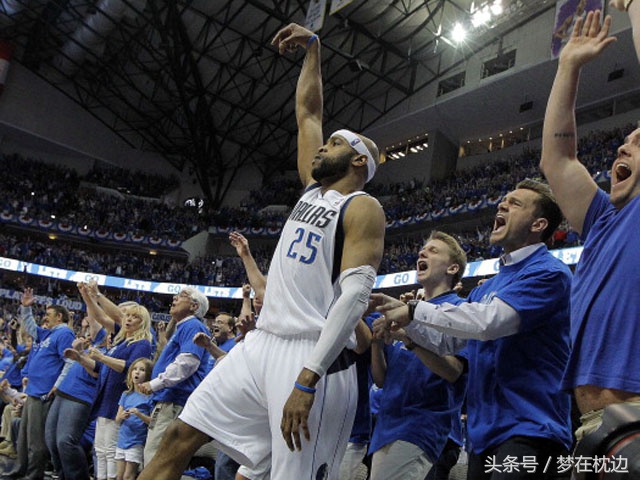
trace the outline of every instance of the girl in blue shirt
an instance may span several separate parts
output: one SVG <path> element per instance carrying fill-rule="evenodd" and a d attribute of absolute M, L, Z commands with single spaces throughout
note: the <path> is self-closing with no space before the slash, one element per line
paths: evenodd
<path fill-rule="evenodd" d="M 147 427 L 151 419 L 150 414 L 153 407 L 150 395 L 146 395 L 140 392 L 139 385 L 150 380 L 152 369 L 152 362 L 146 358 L 139 358 L 133 362 L 129 368 L 126 381 L 127 390 L 122 393 L 116 418 L 116 423 L 120 424 L 115 458 L 117 462 L 117 480 L 136 480 L 138 473 L 139 467 L 143 462 L 143 452 L 147 434 Z"/>

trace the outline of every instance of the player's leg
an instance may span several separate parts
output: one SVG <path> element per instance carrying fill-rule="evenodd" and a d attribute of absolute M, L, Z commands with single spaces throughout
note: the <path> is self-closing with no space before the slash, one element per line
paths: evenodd
<path fill-rule="evenodd" d="M 271 468 L 271 457 L 270 455 L 257 465 L 252 468 L 248 468 L 247 466 L 241 465 L 238 470 L 236 474 L 235 480 L 270 480 L 271 478 L 270 472 Z"/>
<path fill-rule="evenodd" d="M 156 454 L 151 461 L 144 469 L 137 480 L 178 480 L 188 465 L 195 452 L 203 445 L 212 439 L 209 436 L 202 432 L 178 419 L 171 424 L 166 431 L 161 441 L 160 446 Z"/>
<path fill-rule="evenodd" d="M 315 340 L 301 339 L 275 340 L 272 350 L 279 353 L 270 357 L 272 364 L 268 370 L 266 385 L 272 440 L 272 457 L 271 480 L 282 480 L 296 478 L 338 478 L 340 465 L 348 440 L 354 420 L 357 397 L 355 366 L 351 365 L 343 370 L 325 375 L 316 386 L 316 393 L 308 421 L 311 439 L 307 441 L 302 438 L 302 450 L 293 452 L 289 450 L 281 434 L 280 425 L 284 405 L 291 392 L 295 380 L 315 344 Z"/>
<path fill-rule="evenodd" d="M 319 420 L 318 448 L 315 453 L 317 461 L 327 465 L 327 479 L 338 479 L 341 465 L 354 422 L 358 395 L 355 364 L 348 369 L 325 376 L 325 416 Z"/>
<path fill-rule="evenodd" d="M 265 459 L 271 453 L 271 436 L 266 405 L 263 392 L 262 370 L 266 367 L 264 358 L 269 356 L 270 352 L 264 349 L 261 332 L 257 331 L 252 335 L 248 335 L 244 342 L 235 347 L 222 359 L 218 361 L 215 367 L 190 396 L 179 418 L 184 422 L 214 439 L 216 447 L 240 464 L 252 467 Z"/>

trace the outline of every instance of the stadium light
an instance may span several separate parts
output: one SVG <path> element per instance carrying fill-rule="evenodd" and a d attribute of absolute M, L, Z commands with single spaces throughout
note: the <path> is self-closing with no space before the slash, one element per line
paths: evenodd
<path fill-rule="evenodd" d="M 465 40 L 467 33 L 466 29 L 464 27 L 461 23 L 456 23 L 452 31 L 451 37 L 454 42 L 459 43 Z"/>
<path fill-rule="evenodd" d="M 477 8 L 472 3 L 470 11 L 471 17 L 471 25 L 475 28 L 488 24 L 493 19 L 503 14 L 504 10 L 502 0 L 495 0 L 491 2 L 487 2 Z"/>
<path fill-rule="evenodd" d="M 391 145 L 385 149 L 385 154 L 387 158 L 396 160 L 404 157 L 423 152 L 428 148 L 428 134 L 421 135 L 418 135 L 400 143 Z"/>
<path fill-rule="evenodd" d="M 485 5 L 484 7 L 478 9 L 472 13 L 471 20 L 472 25 L 476 28 L 489 22 L 491 18 L 491 12 L 489 6 Z"/>

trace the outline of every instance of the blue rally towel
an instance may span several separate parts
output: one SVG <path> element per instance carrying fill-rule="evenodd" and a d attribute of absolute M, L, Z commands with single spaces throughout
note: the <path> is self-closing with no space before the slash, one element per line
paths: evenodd
<path fill-rule="evenodd" d="M 183 472 L 183 476 L 188 476 L 200 480 L 211 480 L 213 477 L 211 473 L 204 467 L 199 467 L 190 470 L 186 470 Z"/>

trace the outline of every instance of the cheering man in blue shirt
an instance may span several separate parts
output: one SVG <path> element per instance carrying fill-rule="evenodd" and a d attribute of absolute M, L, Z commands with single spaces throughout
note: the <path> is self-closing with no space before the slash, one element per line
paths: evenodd
<path fill-rule="evenodd" d="M 550 238 L 562 219 L 560 210 L 547 185 L 526 179 L 503 198 L 498 208 L 489 242 L 504 249 L 499 273 L 472 291 L 467 302 L 456 306 L 448 304 L 438 305 L 422 302 L 405 305 L 381 294 L 372 295 L 384 315 L 374 326 L 377 335 L 384 336 L 390 328 L 404 327 L 407 334 L 413 341 L 440 355 L 455 353 L 466 344 L 469 370 L 467 398 L 468 432 L 471 445 L 469 460 L 469 478 L 482 479 L 553 478 L 559 455 L 567 455 L 572 442 L 570 427 L 570 395 L 559 388 L 569 355 L 569 295 L 571 276 L 569 269 L 549 253 L 544 242 Z M 515 458 L 516 468 L 510 468 Z"/>
<path fill-rule="evenodd" d="M 22 296 L 20 314 L 21 325 L 39 347 L 32 350 L 30 363 L 34 368 L 29 369 L 29 379 L 25 392 L 28 396 L 24 406 L 18 438 L 18 461 L 13 471 L 7 475 L 11 478 L 23 478 L 31 480 L 39 480 L 43 478 L 49 454 L 45 441 L 45 422 L 56 388 L 62 382 L 72 362 L 65 360 L 64 350 L 71 347 L 75 337 L 73 331 L 68 327 L 69 313 L 65 307 L 57 305 L 48 305 L 44 319 L 50 324 L 47 330 L 36 325 L 31 308 L 36 299 L 31 288 L 27 288 Z"/>
<path fill-rule="evenodd" d="M 193 342 L 194 336 L 200 332 L 209 333 L 202 321 L 209 308 L 208 298 L 197 290 L 187 287 L 174 297 L 170 312 L 176 327 L 154 366 L 151 381 L 141 384 L 140 389 L 144 394 L 152 394 L 152 399 L 155 403 L 144 452 L 145 466 L 153 458 L 166 429 L 181 412 L 187 399 L 206 375 L 208 371 L 209 352 Z"/>

